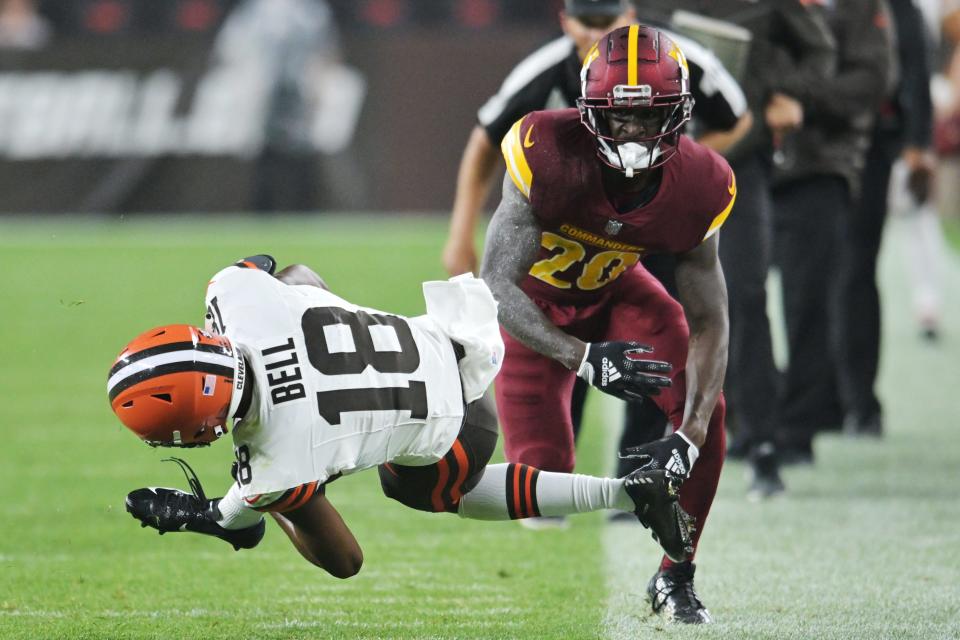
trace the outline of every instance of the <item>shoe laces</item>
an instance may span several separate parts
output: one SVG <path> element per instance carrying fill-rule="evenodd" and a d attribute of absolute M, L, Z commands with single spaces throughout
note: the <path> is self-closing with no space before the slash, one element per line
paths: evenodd
<path fill-rule="evenodd" d="M 676 565 L 664 573 L 672 585 L 665 595 L 668 596 L 680 597 L 689 602 L 692 607 L 696 609 L 703 609 L 704 607 L 695 591 L 693 578 L 695 569 L 691 563 L 684 563 Z"/>
<path fill-rule="evenodd" d="M 164 504 L 164 512 L 169 513 L 179 512 L 183 513 L 196 512 L 198 506 L 202 517 L 209 504 L 208 500 L 197 475 L 187 462 L 179 458 L 173 457 L 161 460 L 174 462 L 180 467 L 186 478 L 192 493 L 180 492 L 169 492 L 166 496 Z"/>

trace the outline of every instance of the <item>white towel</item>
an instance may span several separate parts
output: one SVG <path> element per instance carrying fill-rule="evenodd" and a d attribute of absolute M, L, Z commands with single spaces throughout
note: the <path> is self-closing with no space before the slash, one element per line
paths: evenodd
<path fill-rule="evenodd" d="M 450 338 L 464 347 L 465 355 L 459 363 L 464 399 L 468 403 L 480 398 L 492 382 L 499 371 L 505 350 L 497 319 L 497 304 L 485 282 L 468 273 L 454 277 L 446 281 L 429 281 L 422 284 L 427 314 Z"/>

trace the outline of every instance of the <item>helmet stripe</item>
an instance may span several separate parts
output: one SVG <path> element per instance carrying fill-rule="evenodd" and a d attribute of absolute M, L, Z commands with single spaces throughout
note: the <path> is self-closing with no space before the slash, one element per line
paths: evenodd
<path fill-rule="evenodd" d="M 187 371 L 207 373 L 233 378 L 235 362 L 232 356 L 199 352 L 192 349 L 169 353 L 159 354 L 129 364 L 110 377 L 107 384 L 108 394 L 111 401 L 124 390 L 142 381 L 163 375 Z"/>
<path fill-rule="evenodd" d="M 113 366 L 108 374 L 108 379 L 121 369 L 129 364 L 152 356 L 170 352 L 191 350 L 212 353 L 217 353 L 230 356 L 231 354 L 230 350 L 226 347 L 218 344 L 197 344 L 187 341 L 164 344 L 142 350 L 128 355 L 117 361 Z"/>
<path fill-rule="evenodd" d="M 629 27 L 628 38 L 628 79 L 627 84 L 635 87 L 638 83 L 638 51 L 639 25 L 633 25 Z"/>

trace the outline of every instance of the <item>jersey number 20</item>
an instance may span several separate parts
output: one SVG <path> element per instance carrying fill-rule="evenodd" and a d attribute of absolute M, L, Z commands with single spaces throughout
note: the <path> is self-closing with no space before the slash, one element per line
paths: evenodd
<path fill-rule="evenodd" d="M 394 374 L 412 374 L 420 365 L 420 355 L 411 331 L 405 320 L 397 316 L 372 314 L 361 311 L 352 312 L 338 307 L 318 307 L 307 310 L 302 317 L 301 324 L 308 356 L 312 366 L 327 376 L 360 374 L 369 366 L 379 373 Z M 342 413 L 348 412 L 394 410 L 409 410 L 413 419 L 426 419 L 428 411 L 425 382 L 410 380 L 406 387 L 381 387 L 338 389 L 316 393 L 320 415 L 331 425 L 340 425 Z M 324 328 L 337 325 L 348 327 L 355 350 L 332 352 Z M 396 336 L 399 350 L 378 349 L 373 333 L 388 327 L 388 333 Z"/>

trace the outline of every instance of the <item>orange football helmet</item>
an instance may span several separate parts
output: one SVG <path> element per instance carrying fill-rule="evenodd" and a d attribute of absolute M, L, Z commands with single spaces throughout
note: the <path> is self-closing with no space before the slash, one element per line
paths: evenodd
<path fill-rule="evenodd" d="M 119 354 L 109 372 L 107 390 L 112 409 L 123 424 L 152 446 L 173 446 L 188 447 L 208 444 L 228 431 L 226 424 L 231 406 L 235 374 L 244 365 L 228 339 L 189 325 L 169 325 L 151 329 L 134 338 Z"/>

